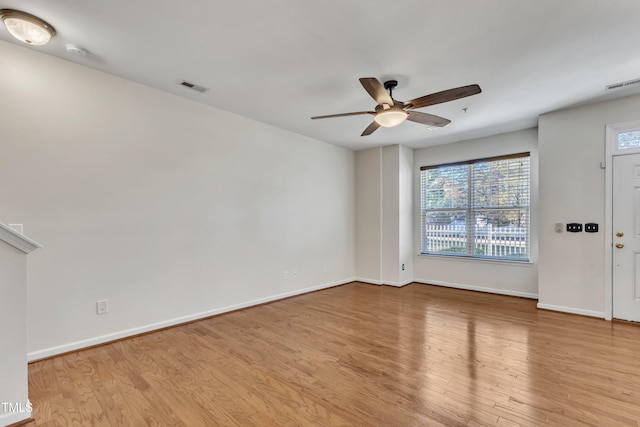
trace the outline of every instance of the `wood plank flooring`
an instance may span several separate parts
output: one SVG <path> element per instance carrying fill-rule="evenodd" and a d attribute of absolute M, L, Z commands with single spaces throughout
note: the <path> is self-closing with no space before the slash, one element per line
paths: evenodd
<path fill-rule="evenodd" d="M 33 363 L 29 367 L 29 386 L 35 421 L 29 425 L 62 426 L 517 426 L 640 426 L 640 326 L 535 309 L 533 300 L 416 284 L 398 288 L 351 283 L 141 336 Z"/>

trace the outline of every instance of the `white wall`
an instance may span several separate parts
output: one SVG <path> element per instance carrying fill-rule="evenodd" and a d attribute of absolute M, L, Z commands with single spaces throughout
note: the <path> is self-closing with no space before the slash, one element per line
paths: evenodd
<path fill-rule="evenodd" d="M 521 131 L 502 134 L 472 140 L 414 150 L 414 186 L 415 214 L 414 223 L 415 231 L 414 254 L 420 254 L 420 246 L 420 170 L 421 166 L 449 163 L 494 156 L 531 151 L 531 237 L 531 263 L 502 262 L 478 260 L 469 260 L 450 257 L 443 257 L 415 255 L 414 262 L 414 276 L 416 281 L 455 287 L 535 298 L 537 294 L 537 222 L 538 170 L 537 129 L 530 129 Z"/>
<path fill-rule="evenodd" d="M 0 218 L 11 223 L 24 223 L 26 232 L 46 247 L 30 258 L 28 297 L 28 348 L 33 359 L 164 325 L 351 280 L 355 276 L 354 245 L 354 152 L 301 136 L 11 44 L 0 42 L 0 113 L 3 123 L 0 144 Z M 96 316 L 95 302 L 108 298 L 110 313 Z M 289 270 L 289 280 L 283 280 L 283 270 Z"/>
<path fill-rule="evenodd" d="M 359 278 L 382 283 L 386 280 L 402 282 L 410 280 L 540 298 L 540 306 L 597 315 L 604 311 L 604 236 L 600 234 L 555 234 L 552 224 L 571 221 L 604 223 L 604 174 L 598 164 L 604 160 L 604 125 L 639 119 L 640 96 L 547 114 L 540 118 L 540 227 L 538 231 L 538 131 L 533 129 L 417 150 L 399 146 L 351 152 L 1 41 L 3 65 L 0 69 L 0 114 L 3 118 L 0 164 L 0 218 L 11 223 L 24 223 L 26 232 L 46 246 L 30 258 L 28 295 L 28 348 L 33 359 L 164 325 Z M 419 166 L 519 152 L 532 152 L 532 237 L 539 234 L 540 244 L 532 240 L 532 264 L 496 263 L 420 256 Z M 108 298 L 111 312 L 104 316 L 95 315 L 95 301 Z M 289 270 L 289 280 L 283 280 L 283 270 Z M 405 262 L 406 271 L 396 271 Z"/>
<path fill-rule="evenodd" d="M 539 126 L 540 176 L 540 220 L 539 303 L 540 307 L 604 317 L 605 303 L 604 291 L 605 275 L 604 221 L 605 217 L 605 171 L 600 168 L 600 162 L 605 161 L 605 125 L 636 120 L 640 120 L 640 96 L 636 96 L 547 114 L 540 117 Z M 559 222 L 565 224 L 569 222 L 595 222 L 600 224 L 600 233 L 556 233 L 554 225 Z"/>
<path fill-rule="evenodd" d="M 413 263 L 414 255 L 414 184 L 413 178 L 414 152 L 412 148 L 400 145 L 399 150 L 399 192 L 398 196 L 399 212 L 399 261 L 400 265 L 399 278 L 399 283 L 405 283 L 413 281 L 414 277 Z M 402 270 L 403 263 L 405 268 Z"/>
<path fill-rule="evenodd" d="M 383 146 L 382 153 L 382 241 L 382 279 L 383 283 L 392 284 L 397 284 L 400 282 L 399 223 L 399 195 L 400 191 L 399 182 L 399 145 Z"/>
<path fill-rule="evenodd" d="M 355 261 L 356 275 L 359 279 L 378 284 L 381 283 L 381 210 L 382 196 L 381 189 L 382 177 L 381 172 L 382 150 L 379 146 L 369 149 L 355 152 L 356 177 L 355 182 L 356 225 L 356 238 Z"/>

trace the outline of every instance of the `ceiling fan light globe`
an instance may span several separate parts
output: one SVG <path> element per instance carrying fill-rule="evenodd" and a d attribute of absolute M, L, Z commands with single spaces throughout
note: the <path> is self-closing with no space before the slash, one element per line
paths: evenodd
<path fill-rule="evenodd" d="M 380 126 L 387 127 L 393 127 L 398 125 L 405 121 L 408 115 L 405 111 L 401 110 L 384 110 L 377 113 L 374 119 Z"/>

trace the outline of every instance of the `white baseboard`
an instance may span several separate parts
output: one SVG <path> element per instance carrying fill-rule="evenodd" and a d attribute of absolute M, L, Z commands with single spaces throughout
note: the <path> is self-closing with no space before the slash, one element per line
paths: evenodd
<path fill-rule="evenodd" d="M 366 278 L 357 277 L 352 280 L 356 281 L 369 284 L 378 285 L 383 285 L 383 282 L 379 280 L 374 279 L 370 279 Z"/>
<path fill-rule="evenodd" d="M 410 280 L 408 281 L 400 282 L 386 281 L 385 280 L 383 284 L 385 285 L 397 287 L 401 287 L 405 286 L 414 282 L 414 280 Z"/>
<path fill-rule="evenodd" d="M 356 278 L 351 278 L 342 281 L 329 283 L 267 297 L 229 306 L 206 311 L 129 329 L 48 348 L 27 353 L 27 360 L 31 362 L 61 354 L 141 334 L 213 316 L 286 298 L 336 286 L 360 280 Z"/>
<path fill-rule="evenodd" d="M 505 289 L 492 288 L 470 285 L 454 283 L 424 279 L 417 279 L 417 278 L 413 281 L 424 284 L 428 284 L 459 289 L 476 291 L 497 294 L 507 295 L 533 299 L 537 299 L 538 295 L 534 293 L 528 293 L 524 292 Z"/>
<path fill-rule="evenodd" d="M 32 413 L 28 412 L 12 412 L 10 413 L 4 413 L 0 414 L 0 426 L 7 426 L 28 420 L 32 417 Z"/>
<path fill-rule="evenodd" d="M 576 308 L 560 306 L 552 305 L 548 304 L 538 303 L 536 308 L 543 309 L 581 315 L 585 316 L 601 318 L 605 318 L 605 313 L 596 311 L 580 309 Z"/>
<path fill-rule="evenodd" d="M 386 281 L 382 280 L 378 280 L 358 277 L 358 278 L 353 279 L 356 281 L 365 283 L 369 284 L 380 285 L 386 285 L 390 286 L 399 287 L 405 286 L 414 282 L 414 280 L 410 280 L 402 282 Z"/>

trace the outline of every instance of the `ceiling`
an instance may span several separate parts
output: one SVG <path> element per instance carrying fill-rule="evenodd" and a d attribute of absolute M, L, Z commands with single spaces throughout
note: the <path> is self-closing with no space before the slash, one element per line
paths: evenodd
<path fill-rule="evenodd" d="M 640 93 L 640 84 L 605 92 L 605 85 L 640 78 L 640 49 L 638 23 L 640 0 L 407 0 L 394 2 L 375 0 L 322 1 L 276 0 L 213 1 L 209 0 L 111 0 L 107 1 L 47 0 L 0 0 L 0 8 L 14 8 L 37 15 L 55 27 L 58 35 L 45 47 L 24 47 L 37 50 L 325 142 L 357 150 L 380 145 L 401 144 L 419 148 L 536 126 L 540 114 L 576 105 Z M 359 77 L 393 78 L 400 81 L 393 98 L 405 101 L 437 91 L 477 83 L 483 90 L 482 94 L 418 110 L 452 119 L 449 127 L 430 130 L 425 126 L 408 121 L 395 128 L 381 128 L 370 136 L 359 136 L 373 118 L 365 115 L 310 121 L 312 116 L 374 109 L 376 104 L 359 83 Z M 211 89 L 202 94 L 176 84 L 182 79 Z M 70 55 L 64 47 L 71 42 L 87 50 L 85 57 Z M 1 26 L 0 40 L 18 43 Z"/>

